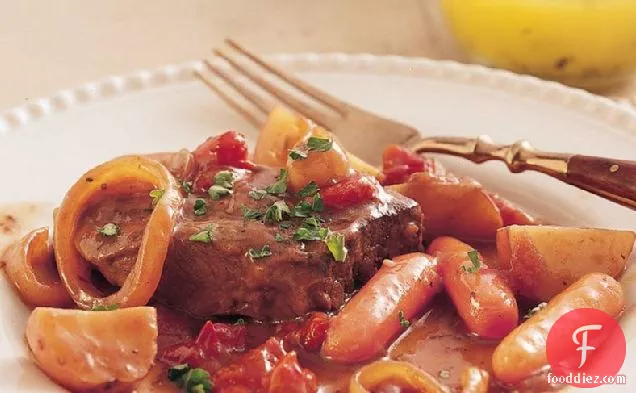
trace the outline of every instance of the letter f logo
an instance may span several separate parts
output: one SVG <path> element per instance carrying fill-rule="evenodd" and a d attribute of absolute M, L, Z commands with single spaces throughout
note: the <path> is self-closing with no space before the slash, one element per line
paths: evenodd
<path fill-rule="evenodd" d="M 572 339 L 575 344 L 580 345 L 576 350 L 581 352 L 581 360 L 580 364 L 578 368 L 580 369 L 586 363 L 587 357 L 587 352 L 597 349 L 594 347 L 587 345 L 588 339 L 588 331 L 593 330 L 601 330 L 603 325 L 597 324 L 592 325 L 585 325 L 580 327 L 574 331 L 572 335 Z M 577 337 L 578 333 L 582 333 L 582 339 L 580 343 Z"/>

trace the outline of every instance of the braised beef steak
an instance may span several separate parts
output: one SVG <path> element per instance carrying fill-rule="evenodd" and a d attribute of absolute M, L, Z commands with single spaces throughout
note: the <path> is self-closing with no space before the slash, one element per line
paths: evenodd
<path fill-rule="evenodd" d="M 295 241 L 292 236 L 304 219 L 296 218 L 288 220 L 291 228 L 281 228 L 278 223 L 244 218 L 244 208 L 262 212 L 280 197 L 267 195 L 257 201 L 247 194 L 253 190 L 261 190 L 276 181 L 279 169 L 258 167 L 252 171 L 236 170 L 233 194 L 217 201 L 206 195 L 191 195 L 186 197 L 165 265 L 161 281 L 155 296 L 161 302 L 200 318 L 218 315 L 243 315 L 261 319 L 282 319 L 298 316 L 312 310 L 336 310 L 343 304 L 346 296 L 354 290 L 354 283 L 364 283 L 372 276 L 383 259 L 418 249 L 421 242 L 421 215 L 419 206 L 412 200 L 397 194 L 381 191 L 379 198 L 348 209 L 320 212 L 323 227 L 345 235 L 348 255 L 344 262 L 336 262 L 323 241 Z M 113 284 L 121 285 L 133 265 L 149 212 L 149 198 L 146 194 L 104 199 L 85 211 L 76 239 L 76 246 L 84 258 L 95 266 Z M 101 235 L 94 229 L 110 222 L 117 222 L 120 226 L 120 235 L 112 238 Z M 213 241 L 206 243 L 189 240 L 192 235 L 208 227 L 213 228 Z M 255 259 L 246 254 L 249 249 L 260 249 L 268 244 L 272 256 Z M 208 212 L 195 216 L 194 205 L 197 198 L 205 199 Z M 296 201 L 293 197 L 282 195 L 291 207 Z"/>

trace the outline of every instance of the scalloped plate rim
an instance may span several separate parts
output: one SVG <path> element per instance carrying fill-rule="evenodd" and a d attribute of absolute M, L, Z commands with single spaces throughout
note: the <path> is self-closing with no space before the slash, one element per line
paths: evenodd
<path fill-rule="evenodd" d="M 311 53 L 288 54 L 284 53 L 265 57 L 290 71 L 307 70 L 325 73 L 331 71 L 340 72 L 352 70 L 378 74 L 407 75 L 411 77 L 433 78 L 449 82 L 469 83 L 480 87 L 501 89 L 509 93 L 532 99 L 548 99 L 551 103 L 593 117 L 636 136 L 636 108 L 627 102 L 620 102 L 579 89 L 566 86 L 554 81 L 545 81 L 533 76 L 516 74 L 507 70 L 490 68 L 476 64 L 465 64 L 450 60 L 436 60 L 418 57 L 390 56 L 362 54 L 327 53 L 323 54 Z M 49 97 L 37 99 L 27 104 L 16 106 L 0 113 L 0 136 L 20 128 L 37 119 L 80 105 L 176 83 L 186 83 L 194 80 L 193 70 L 204 68 L 203 61 L 192 61 L 150 69 L 143 69 L 119 76 L 113 76 L 80 85 L 74 88 L 59 90 Z M 227 64 L 219 62 L 220 67 L 228 68 Z"/>

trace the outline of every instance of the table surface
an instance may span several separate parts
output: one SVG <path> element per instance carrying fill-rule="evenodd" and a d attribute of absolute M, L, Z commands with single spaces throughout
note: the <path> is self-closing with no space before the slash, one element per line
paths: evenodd
<path fill-rule="evenodd" d="M 153 68 L 164 64 L 181 62 L 203 57 L 213 45 L 219 45 L 224 37 L 230 36 L 261 53 L 280 52 L 363 52 L 461 60 L 461 56 L 443 29 L 435 12 L 435 0 L 183 0 L 19 0 L 0 0 L 0 111 L 32 99 L 50 95 L 59 89 L 142 68 Z M 612 94 L 618 98 L 636 97 L 636 83 Z"/>

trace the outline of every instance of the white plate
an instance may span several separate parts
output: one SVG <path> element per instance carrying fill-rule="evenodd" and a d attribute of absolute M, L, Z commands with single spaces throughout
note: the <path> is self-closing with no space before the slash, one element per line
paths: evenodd
<path fill-rule="evenodd" d="M 303 79 L 362 107 L 409 123 L 427 134 L 475 136 L 486 133 L 503 144 L 527 137 L 539 148 L 633 159 L 636 148 L 636 112 L 628 107 L 576 90 L 505 72 L 447 62 L 387 57 L 306 54 L 274 57 L 285 68 L 298 73 Z M 201 84 L 191 79 L 191 67 L 199 65 L 193 63 L 119 77 L 61 92 L 50 98 L 11 110 L 0 117 L 0 212 L 19 201 L 46 202 L 48 206 L 39 205 L 20 229 L 25 230 L 40 222 L 49 222 L 50 207 L 59 202 L 70 185 L 87 169 L 114 156 L 129 153 L 175 150 L 182 147 L 192 148 L 209 136 L 227 129 L 235 129 L 254 137 L 254 131 Z M 539 174 L 509 174 L 501 163 L 491 163 L 479 166 L 455 159 L 444 159 L 455 172 L 475 177 L 491 188 L 557 223 L 628 229 L 636 229 L 636 213 Z M 22 336 L 28 311 L 17 299 L 4 279 L 0 286 L 0 391 L 60 391 L 28 361 Z M 623 373 L 630 373 L 627 386 L 606 386 L 600 391 L 632 391 L 628 382 L 636 383 L 636 347 L 634 322 L 627 328 L 628 356 Z M 633 283 L 627 288 L 633 301 L 636 291 Z M 0 243 L 10 238 L 0 234 Z"/>

